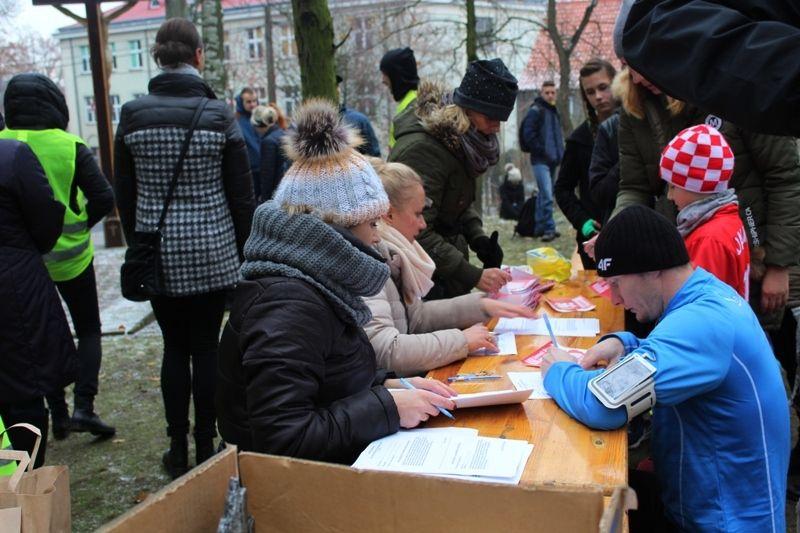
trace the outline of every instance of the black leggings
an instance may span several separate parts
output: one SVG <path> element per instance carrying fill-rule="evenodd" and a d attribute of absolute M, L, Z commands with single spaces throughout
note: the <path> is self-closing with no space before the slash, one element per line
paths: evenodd
<path fill-rule="evenodd" d="M 95 272 L 92 262 L 83 272 L 73 279 L 56 283 L 56 287 L 67 305 L 75 330 L 78 342 L 77 351 L 77 369 L 74 393 L 76 409 L 83 409 L 91 412 L 94 408 L 94 399 L 98 392 L 98 377 L 102 361 L 101 328 Z M 65 414 L 66 408 L 64 389 L 60 389 L 47 396 L 48 404 L 57 413 Z"/>
<path fill-rule="evenodd" d="M 225 303 L 225 291 L 184 297 L 158 297 L 150 300 L 156 319 L 161 329 L 164 342 L 164 352 L 161 371 L 161 386 L 167 423 L 167 434 L 172 437 L 187 435 L 189 429 L 189 399 L 193 397 L 195 413 L 195 437 L 199 439 L 216 437 L 214 401 L 216 378 L 216 356 Z"/>

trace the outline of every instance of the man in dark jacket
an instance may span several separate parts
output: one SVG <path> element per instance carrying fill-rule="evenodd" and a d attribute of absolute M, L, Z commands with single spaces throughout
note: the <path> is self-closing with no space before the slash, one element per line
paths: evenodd
<path fill-rule="evenodd" d="M 260 185 L 260 167 L 261 157 L 260 153 L 261 137 L 256 131 L 251 123 L 252 112 L 258 104 L 258 99 L 253 89 L 249 87 L 245 87 L 236 98 L 236 120 L 246 144 L 253 183 L 255 198 L 260 198 L 261 194 Z"/>
<path fill-rule="evenodd" d="M 94 400 L 97 394 L 102 357 L 101 326 L 93 260 L 94 252 L 90 229 L 113 209 L 114 199 L 110 184 L 102 173 L 91 151 L 82 139 L 66 132 L 69 114 L 65 98 L 53 81 L 41 74 L 20 74 L 11 79 L 4 94 L 7 128 L 0 133 L 0 138 L 16 139 L 26 143 L 34 152 L 43 168 L 56 198 L 70 208 L 65 213 L 62 234 L 50 253 L 44 256 L 45 264 L 69 310 L 78 340 L 78 374 L 76 378 L 74 411 L 70 419 L 63 390 L 53 391 L 47 398 L 52 412 L 54 438 L 64 439 L 70 431 L 90 432 L 94 435 L 108 437 L 115 433 L 115 429 L 102 421 L 94 411 Z"/>
<path fill-rule="evenodd" d="M 0 381 L 0 415 L 7 427 L 19 422 L 28 422 L 39 428 L 43 436 L 36 462 L 37 467 L 44 463 L 48 429 L 48 413 L 44 401 L 45 395 L 61 389 L 73 380 L 75 361 L 75 348 L 58 295 L 42 260 L 42 255 L 52 249 L 61 234 L 65 206 L 54 198 L 45 173 L 31 149 L 24 144 L 13 140 L 0 140 L 0 302 Z M 10 436 L 13 447 L 31 453 L 36 439 L 26 430 L 11 430 Z"/>
<path fill-rule="evenodd" d="M 419 82 L 416 61 L 413 50 L 408 47 L 389 50 L 382 58 L 380 64 L 380 69 L 382 77 L 382 83 L 390 89 L 393 98 L 397 103 L 393 119 L 390 126 L 388 147 L 393 148 L 395 141 L 393 120 L 398 116 L 416 99 Z"/>
<path fill-rule="evenodd" d="M 617 54 L 667 94 L 700 107 L 753 131 L 783 135 L 800 136 L 800 8 L 796 2 L 780 2 L 757 0 L 641 0 L 622 10 L 614 31 L 614 43 Z"/>
<path fill-rule="evenodd" d="M 355 128 L 363 140 L 362 144 L 357 147 L 357 151 L 365 155 L 376 157 L 381 157 L 380 149 L 380 145 L 373 128 L 367 116 L 360 112 L 347 107 L 343 99 L 339 109 L 339 113 L 344 122 Z M 336 75 L 337 89 L 337 93 L 340 92 L 338 88 L 343 80 L 342 76 Z"/>
<path fill-rule="evenodd" d="M 590 193 L 592 201 L 599 211 L 601 225 L 605 224 L 613 213 L 619 188 L 619 152 L 617 135 L 619 123 L 619 112 L 615 112 L 612 116 L 599 125 L 591 157 L 591 162 L 589 170 L 589 181 Z"/>
<path fill-rule="evenodd" d="M 558 237 L 553 216 L 553 184 L 556 174 L 556 170 L 561 161 L 564 151 L 564 147 L 560 116 L 555 106 L 556 90 L 554 82 L 546 80 L 541 87 L 541 94 L 535 100 L 522 122 L 520 140 L 526 144 L 520 148 L 530 153 L 530 159 L 538 190 L 536 202 L 535 228 L 534 235 L 541 236 L 544 242 L 549 242 Z"/>
<path fill-rule="evenodd" d="M 611 63 L 593 58 L 580 69 L 579 78 L 582 94 L 588 117 L 568 138 L 560 172 L 554 188 L 555 196 L 559 206 L 576 231 L 577 248 L 584 269 L 591 270 L 596 269 L 596 263 L 584 250 L 582 244 L 598 232 L 601 225 L 601 213 L 592 200 L 589 191 L 589 171 L 596 132 L 599 124 L 605 120 L 614 112 L 616 105 L 611 89 L 611 83 L 616 72 Z"/>

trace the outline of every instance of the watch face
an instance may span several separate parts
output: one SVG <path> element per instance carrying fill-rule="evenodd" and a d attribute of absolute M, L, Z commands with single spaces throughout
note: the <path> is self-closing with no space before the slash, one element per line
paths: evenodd
<path fill-rule="evenodd" d="M 615 401 L 621 399 L 627 392 L 646 379 L 653 372 L 635 357 L 626 361 L 618 367 L 598 380 L 597 385 L 605 394 Z"/>

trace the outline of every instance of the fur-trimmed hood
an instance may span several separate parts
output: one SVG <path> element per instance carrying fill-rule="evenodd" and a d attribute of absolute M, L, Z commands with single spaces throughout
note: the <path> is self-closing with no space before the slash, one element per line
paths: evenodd
<path fill-rule="evenodd" d="M 402 115 L 396 119 L 395 130 L 395 137 L 399 139 L 402 135 L 414 132 L 425 131 L 446 146 L 448 150 L 455 153 L 461 150 L 460 137 L 463 131 L 459 131 L 458 125 L 453 119 L 453 115 L 445 112 L 445 97 L 451 98 L 452 92 L 444 84 L 430 80 L 422 80 L 418 89 L 414 112 Z"/>

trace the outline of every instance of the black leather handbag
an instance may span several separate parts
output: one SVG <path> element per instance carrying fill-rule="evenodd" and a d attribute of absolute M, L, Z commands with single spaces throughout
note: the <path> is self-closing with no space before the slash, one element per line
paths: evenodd
<path fill-rule="evenodd" d="M 134 232 L 132 242 L 129 242 L 120 274 L 122 296 L 128 300 L 137 302 L 146 301 L 155 296 L 163 294 L 163 277 L 161 265 L 161 253 L 162 231 L 169 205 L 172 200 L 180 173 L 188 150 L 191 139 L 200 117 L 208 102 L 209 98 L 203 98 L 195 112 L 183 143 L 172 177 L 168 191 L 155 231 L 149 232 Z"/>

